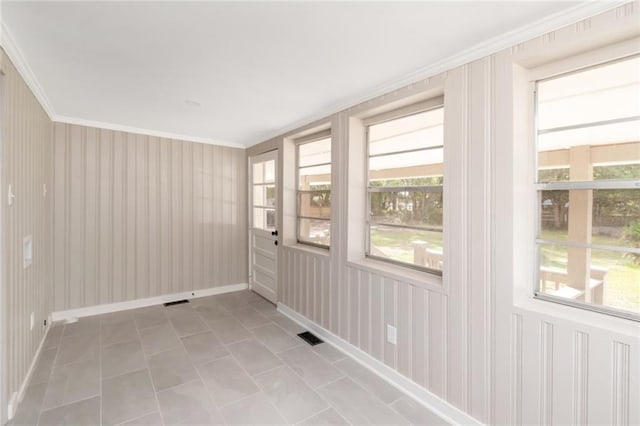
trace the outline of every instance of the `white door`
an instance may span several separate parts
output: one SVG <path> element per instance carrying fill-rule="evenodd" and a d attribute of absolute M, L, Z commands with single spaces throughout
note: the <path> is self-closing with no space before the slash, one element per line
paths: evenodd
<path fill-rule="evenodd" d="M 277 304 L 277 297 L 278 233 L 276 227 L 277 209 L 277 149 L 251 158 L 249 171 L 251 184 L 250 193 L 250 281 L 251 289 L 272 302 Z"/>

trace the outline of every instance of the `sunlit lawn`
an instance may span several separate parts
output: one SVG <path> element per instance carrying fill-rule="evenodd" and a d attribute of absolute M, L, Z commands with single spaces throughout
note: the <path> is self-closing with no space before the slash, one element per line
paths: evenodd
<path fill-rule="evenodd" d="M 621 252 L 598 250 L 591 250 L 591 265 L 608 268 L 606 279 L 605 297 L 604 304 L 608 306 L 632 311 L 640 312 L 640 265 L 635 264 L 632 259 L 625 257 Z M 559 246 L 542 246 L 542 255 L 547 265 L 566 269 L 567 248 Z M 546 240 L 567 241 L 567 231 L 543 230 L 541 237 Z M 619 238 L 598 235 L 593 237 L 592 243 L 604 245 L 618 246 L 622 244 Z"/>
<path fill-rule="evenodd" d="M 610 251 L 592 250 L 592 265 L 608 268 L 605 293 L 605 305 L 631 311 L 640 312 L 640 265 L 634 264 L 632 260 L 624 257 L 622 253 Z M 411 263 L 413 259 L 413 241 L 427 241 L 432 249 L 442 250 L 442 234 L 437 232 L 408 230 L 388 228 L 376 228 L 371 231 L 371 245 L 395 260 Z M 567 248 L 558 246 L 543 246 L 542 250 L 546 265 L 566 269 Z M 567 237 L 565 232 L 547 230 L 543 232 L 542 237 L 547 240 L 566 241 Z M 604 236 L 595 236 L 592 242 L 604 245 L 620 245 L 620 239 Z"/>

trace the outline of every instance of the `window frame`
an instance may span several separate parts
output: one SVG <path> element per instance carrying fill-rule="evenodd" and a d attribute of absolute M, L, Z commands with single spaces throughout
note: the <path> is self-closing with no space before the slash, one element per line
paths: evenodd
<path fill-rule="evenodd" d="M 333 143 L 331 129 L 327 129 L 294 140 L 295 150 L 295 205 L 296 227 L 296 243 L 318 248 L 325 250 L 330 250 L 332 244 L 326 245 L 300 239 L 300 219 L 315 220 L 321 220 L 329 222 L 330 241 L 334 241 L 331 234 L 331 224 L 333 213 L 332 205 L 330 208 L 330 215 L 329 219 L 304 216 L 300 215 L 300 195 L 304 193 L 308 194 L 318 192 L 328 192 L 325 190 L 300 190 L 299 186 L 300 170 L 301 168 L 327 165 L 331 165 L 331 176 L 333 173 L 333 166 L 332 162 L 300 167 L 300 160 L 299 149 L 301 145 L 312 143 L 321 140 L 329 138 L 331 145 L 333 151 L 332 141 Z M 331 197 L 332 192 L 332 188 L 328 190 Z"/>
<path fill-rule="evenodd" d="M 417 191 L 428 192 L 442 192 L 444 198 L 444 164 L 445 160 L 443 154 L 443 185 L 430 185 L 403 187 L 385 187 L 386 191 L 379 187 L 371 187 L 369 179 L 370 141 L 369 141 L 370 126 L 441 108 L 445 109 L 444 96 L 441 95 L 430 99 L 369 117 L 363 120 L 363 124 L 365 132 L 365 163 L 364 167 L 365 197 L 365 248 L 364 253 L 365 259 L 371 259 L 441 277 L 443 276 L 443 271 L 414 264 L 400 261 L 371 254 L 371 192 L 380 192 Z M 380 154 L 380 156 L 436 149 L 445 149 L 445 141 L 443 137 L 442 145 L 431 147 L 413 149 Z M 408 226 L 381 224 L 383 226 L 395 227 L 407 229 L 431 230 L 426 228 Z M 442 228 L 443 240 L 443 265 L 444 263 L 444 223 Z"/>
<path fill-rule="evenodd" d="M 540 83 L 583 72 L 631 59 L 640 57 L 640 53 L 633 53 L 616 58 L 601 61 L 569 70 L 557 72 L 531 81 L 530 90 L 532 94 L 531 98 L 533 102 L 532 132 L 533 148 L 533 185 L 534 197 L 536 201 L 534 239 L 535 268 L 532 293 L 534 299 L 556 303 L 634 321 L 640 322 L 640 315 L 629 311 L 603 305 L 598 305 L 544 293 L 540 290 L 541 268 L 541 252 L 540 247 L 544 245 L 571 248 L 580 248 L 613 251 L 625 253 L 640 253 L 640 248 L 629 247 L 567 241 L 548 240 L 541 238 L 541 219 L 542 209 L 541 196 L 543 191 L 558 190 L 566 191 L 577 190 L 597 190 L 640 189 L 640 179 L 616 180 L 566 181 L 539 182 L 539 136 L 543 134 L 561 131 L 584 128 L 637 120 L 640 116 L 625 117 L 620 119 L 604 120 L 595 121 L 573 125 L 557 127 L 540 131 L 538 122 L 539 110 L 538 87 Z"/>

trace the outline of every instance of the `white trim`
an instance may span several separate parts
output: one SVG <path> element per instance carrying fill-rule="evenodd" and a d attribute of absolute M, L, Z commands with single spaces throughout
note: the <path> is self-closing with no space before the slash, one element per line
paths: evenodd
<path fill-rule="evenodd" d="M 241 283 L 224 286 L 169 294 L 147 298 L 93 306 L 62 311 L 57 311 L 52 313 L 52 321 L 59 321 L 121 311 L 151 306 L 178 300 L 204 297 L 249 289 L 247 283 Z"/>
<path fill-rule="evenodd" d="M 240 143 L 186 135 L 179 134 L 168 132 L 158 131 L 113 123 L 109 123 L 73 117 L 56 115 L 51 119 L 56 122 L 117 131 L 146 135 L 183 141 L 199 143 L 245 149 L 245 145 Z"/>
<path fill-rule="evenodd" d="M 341 338 L 299 314 L 279 301 L 277 307 L 278 311 L 303 327 L 311 331 L 333 346 L 376 374 L 389 383 L 425 406 L 446 421 L 452 424 L 481 425 L 481 422 L 422 387 L 380 361 Z"/>
<path fill-rule="evenodd" d="M 323 120 L 332 115 L 350 108 L 374 98 L 404 87 L 430 77 L 485 57 L 518 44 L 535 38 L 552 31 L 557 30 L 586 18 L 591 17 L 615 8 L 629 2 L 629 0 L 614 0 L 610 1 L 589 1 L 551 15 L 529 24 L 492 38 L 434 63 L 429 64 L 417 70 L 386 82 L 376 87 L 370 88 L 342 102 L 333 105 L 319 112 L 306 117 L 272 132 L 265 133 L 258 141 L 247 145 L 249 147 L 295 130 L 309 123 Z"/>
<path fill-rule="evenodd" d="M 53 121 L 56 115 L 51 103 L 49 99 L 29 65 L 8 28 L 4 22 L 0 22 L 0 44 L 15 67 L 23 79 L 52 121 Z"/>
<path fill-rule="evenodd" d="M 25 395 L 25 393 L 37 364 L 49 331 L 51 327 L 51 322 L 49 321 L 44 334 L 41 340 L 37 350 L 33 358 L 28 371 L 22 382 L 18 391 L 13 393 L 8 403 L 8 420 L 11 420 L 15 415 L 19 405 L 22 401 Z"/>

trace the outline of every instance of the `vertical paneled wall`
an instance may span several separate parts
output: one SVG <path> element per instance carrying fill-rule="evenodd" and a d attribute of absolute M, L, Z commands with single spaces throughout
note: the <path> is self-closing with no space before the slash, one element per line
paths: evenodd
<path fill-rule="evenodd" d="M 2 298 L 5 302 L 6 316 L 0 322 L 6 337 L 6 370 L 8 382 L 1 385 L 6 386 L 7 397 L 18 391 L 27 373 L 45 332 L 44 321 L 52 311 L 51 240 L 52 236 L 51 219 L 52 193 L 51 189 L 52 137 L 52 122 L 5 53 L 0 48 L 0 64 L 2 91 L 2 116 L 0 120 L 0 152 L 2 189 L 1 208 L 2 226 L 0 230 L 2 249 Z M 23 252 L 24 237 L 32 237 L 33 257 L 31 265 L 24 267 Z M 9 184 L 15 197 L 10 206 L 7 201 Z M 34 325 L 31 330 L 31 317 L 33 313 Z"/>
<path fill-rule="evenodd" d="M 640 328 L 630 321 L 619 320 L 539 301 L 532 301 L 530 270 L 536 258 L 521 250 L 523 229 L 534 229 L 536 219 L 521 212 L 533 179 L 521 178 L 533 164 L 533 150 L 527 150 L 530 91 L 527 69 L 625 40 L 638 46 L 640 3 L 636 1 L 414 84 L 315 122 L 331 122 L 334 145 L 332 192 L 334 203 L 332 227 L 341 231 L 333 234 L 331 252 L 323 253 L 291 244 L 281 247 L 280 302 L 358 348 L 482 422 L 496 424 L 640 424 L 640 348 Z M 408 273 L 406 281 L 398 271 L 349 258 L 344 254 L 361 241 L 349 241 L 347 228 L 355 226 L 343 209 L 353 183 L 348 181 L 348 169 L 360 160 L 348 156 L 365 154 L 349 149 L 354 145 L 350 121 L 364 111 L 429 90 L 440 77 L 444 81 L 445 117 L 445 193 L 446 225 L 445 267 L 442 287 L 420 283 Z M 397 327 L 397 346 L 386 342 L 386 324 Z M 275 140 L 283 144 L 300 129 L 265 143 L 271 149 Z M 516 290 L 526 282 L 524 299 Z M 524 119 L 516 114 L 515 110 L 526 110 Z M 534 235 L 523 237 L 532 244 Z M 260 145 L 251 149 L 259 153 Z"/>
<path fill-rule="evenodd" d="M 246 167 L 245 151 L 241 149 L 208 145 L 67 124 L 56 123 L 54 129 L 54 188 L 56 199 L 54 210 L 55 241 L 54 286 L 54 311 L 64 310 L 247 282 Z"/>

